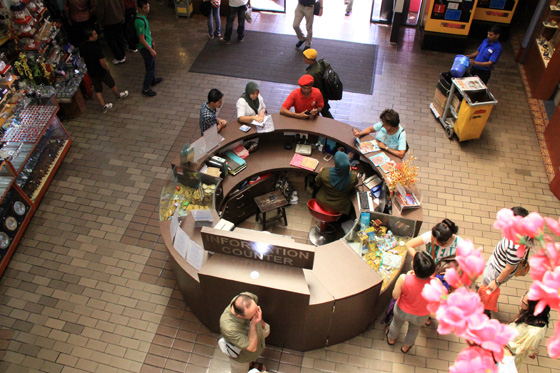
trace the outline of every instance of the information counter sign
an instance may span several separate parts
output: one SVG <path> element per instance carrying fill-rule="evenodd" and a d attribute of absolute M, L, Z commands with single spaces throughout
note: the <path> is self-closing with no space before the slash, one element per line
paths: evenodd
<path fill-rule="evenodd" d="M 250 235 L 244 232 L 240 233 L 233 231 L 226 231 L 205 227 L 201 231 L 201 235 L 204 249 L 211 252 L 240 257 L 242 258 L 266 262 L 298 268 L 313 269 L 313 265 L 315 253 L 314 248 L 307 245 L 299 244 L 281 236 L 272 235 L 268 233 L 251 231 Z"/>

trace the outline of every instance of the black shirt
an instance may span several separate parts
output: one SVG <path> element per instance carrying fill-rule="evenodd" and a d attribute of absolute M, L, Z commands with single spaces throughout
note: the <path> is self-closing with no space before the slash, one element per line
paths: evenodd
<path fill-rule="evenodd" d="M 108 72 L 102 66 L 99 61 L 99 60 L 104 58 L 104 55 L 98 42 L 96 41 L 86 41 L 80 45 L 80 53 L 84 60 L 90 76 L 95 77 L 102 77 Z"/>

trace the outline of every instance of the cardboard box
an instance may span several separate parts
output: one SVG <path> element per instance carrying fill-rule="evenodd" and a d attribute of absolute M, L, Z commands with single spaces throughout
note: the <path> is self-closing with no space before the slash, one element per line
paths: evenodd
<path fill-rule="evenodd" d="M 447 96 L 444 95 L 440 90 L 436 88 L 435 90 L 434 101 L 434 105 L 437 103 L 442 109 L 440 115 L 443 114 L 443 109 L 445 106 L 447 100 Z M 451 106 L 455 111 L 457 114 L 460 104 L 460 100 L 454 95 L 451 102 Z"/>

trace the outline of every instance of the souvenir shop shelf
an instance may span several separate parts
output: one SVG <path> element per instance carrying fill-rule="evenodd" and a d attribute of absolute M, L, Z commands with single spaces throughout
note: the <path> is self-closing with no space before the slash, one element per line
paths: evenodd
<path fill-rule="evenodd" d="M 560 80 L 560 53 L 558 47 L 560 43 L 560 4 L 556 0 L 552 0 L 545 10 L 537 27 L 536 37 L 531 45 L 525 61 L 525 70 L 533 98 L 549 100 L 552 96 Z"/>
<path fill-rule="evenodd" d="M 387 290 L 402 271 L 407 253 L 405 243 L 413 237 L 417 231 L 416 221 L 391 215 L 375 212 L 362 212 L 357 224 L 353 228 L 344 238 L 353 249 L 359 255 L 376 271 L 383 281 L 381 292 Z"/>
<path fill-rule="evenodd" d="M 0 172 L 0 191 L 1 195 L 0 206 L 0 276 L 8 263 L 31 218 L 68 150 L 71 144 L 70 137 L 56 116 L 58 105 L 53 95 L 46 104 L 31 104 L 14 114 L 11 124 L 3 134 L 0 145 L 0 156 L 2 160 Z"/>

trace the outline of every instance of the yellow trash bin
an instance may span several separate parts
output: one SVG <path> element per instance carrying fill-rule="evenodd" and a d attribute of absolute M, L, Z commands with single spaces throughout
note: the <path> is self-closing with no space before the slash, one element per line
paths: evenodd
<path fill-rule="evenodd" d="M 494 105 L 498 102 L 486 88 L 485 90 L 475 91 L 463 91 L 463 100 L 460 106 L 459 112 L 453 127 L 455 133 L 460 141 L 463 141 L 480 138 L 482 132 L 489 117 Z"/>

